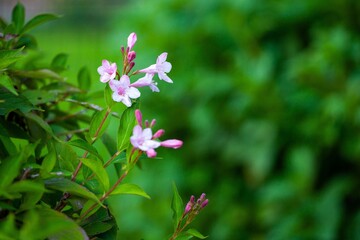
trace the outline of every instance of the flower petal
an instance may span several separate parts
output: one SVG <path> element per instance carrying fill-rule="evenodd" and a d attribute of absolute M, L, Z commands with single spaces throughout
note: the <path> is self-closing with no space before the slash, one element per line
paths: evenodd
<path fill-rule="evenodd" d="M 138 89 L 134 87 L 129 87 L 131 88 L 126 89 L 126 93 L 130 98 L 134 99 L 139 98 L 141 94 L 139 90 Z"/>
<path fill-rule="evenodd" d="M 156 64 L 160 64 L 166 61 L 167 56 L 167 52 L 166 52 L 162 53 L 162 54 L 158 56 L 156 63 Z"/>

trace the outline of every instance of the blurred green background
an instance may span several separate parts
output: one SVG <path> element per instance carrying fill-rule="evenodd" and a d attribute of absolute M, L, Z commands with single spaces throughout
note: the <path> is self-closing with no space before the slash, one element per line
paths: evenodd
<path fill-rule="evenodd" d="M 85 64 L 91 71 L 93 80 L 91 90 L 95 91 L 103 88 L 96 70 L 103 58 L 121 64 L 120 46 L 126 44 L 126 38 L 132 31 L 138 35 L 136 67 L 140 69 L 153 64 L 159 54 L 166 51 L 173 68 L 169 76 L 174 80 L 173 84 L 159 83 L 160 93 L 152 93 L 147 89 L 142 89 L 141 108 L 146 119 L 157 118 L 157 126 L 166 129 L 165 138 L 184 139 L 184 147 L 178 150 L 160 149 L 158 155 L 163 158 L 144 160 L 142 168 L 135 171 L 128 180 L 139 184 L 152 196 L 152 201 L 133 196 L 112 198 L 109 205 L 118 213 L 116 217 L 123 239 L 162 239 L 172 232 L 170 204 L 172 195 L 171 184 L 175 181 L 185 202 L 193 194 L 198 196 L 205 191 L 211 202 L 194 223 L 194 227 L 211 239 L 324 239 L 360 239 L 360 0 L 342 0 L 315 1 L 311 0 L 191 0 L 76 1 L 62 0 L 50 1 L 28 0 L 23 2 L 28 11 L 28 17 L 43 12 L 63 14 L 61 19 L 50 23 L 34 32 L 46 63 L 59 52 L 69 53 L 69 69 L 65 74 L 70 82 L 76 82 L 77 71 Z M 0 14 L 9 16 L 16 1 L 0 1 Z"/>

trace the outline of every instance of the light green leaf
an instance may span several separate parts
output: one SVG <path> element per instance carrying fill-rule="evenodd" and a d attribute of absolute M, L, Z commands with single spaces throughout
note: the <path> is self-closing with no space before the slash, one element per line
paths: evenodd
<path fill-rule="evenodd" d="M 127 149 L 130 142 L 130 137 L 131 135 L 136 122 L 135 113 L 135 112 L 137 105 L 135 104 L 131 107 L 126 109 L 123 113 L 120 120 L 120 124 L 118 129 L 117 142 L 117 146 L 119 151 L 123 151 L 123 150 Z"/>
<path fill-rule="evenodd" d="M 176 186 L 174 182 L 173 183 L 173 196 L 172 200 L 171 207 L 173 211 L 173 218 L 174 224 L 174 228 L 175 230 L 182 216 L 184 209 L 183 202 L 179 194 Z"/>
<path fill-rule="evenodd" d="M 82 158 L 79 160 L 86 166 L 92 170 L 92 171 L 97 177 L 100 182 L 103 186 L 106 193 L 109 189 L 110 184 L 109 182 L 109 178 L 107 173 L 103 166 L 102 162 L 96 159 L 92 159 Z"/>
<path fill-rule="evenodd" d="M 92 141 L 94 141 L 98 138 L 104 133 L 110 122 L 111 117 L 110 119 L 108 116 L 110 112 L 106 109 L 103 110 L 95 113 L 90 123 L 89 134 Z"/>
<path fill-rule="evenodd" d="M 22 48 L 13 50 L 0 50 L 0 70 L 1 70 L 7 67 L 11 64 L 22 58 L 24 56 L 22 52 L 23 48 L 22 46 Z"/>
<path fill-rule="evenodd" d="M 106 84 L 104 91 L 104 96 L 106 104 L 110 109 L 116 102 L 112 99 L 112 97 L 113 91 L 111 89 L 109 85 L 110 84 Z"/>
<path fill-rule="evenodd" d="M 56 154 L 59 166 L 62 171 L 66 170 L 72 172 L 74 171 L 78 163 L 78 160 L 77 155 L 70 145 L 64 142 L 58 141 L 60 142 L 55 142 L 55 146 Z"/>
<path fill-rule="evenodd" d="M 66 69 L 66 64 L 68 57 L 68 55 L 64 53 L 59 53 L 61 54 L 56 55 L 52 61 L 51 66 L 52 69 L 56 71 L 62 71 Z"/>
<path fill-rule="evenodd" d="M 52 14 L 41 14 L 36 16 L 27 22 L 23 28 L 22 29 L 20 33 L 21 34 L 22 34 L 39 25 L 46 22 L 57 19 L 61 16 L 59 16 Z"/>
<path fill-rule="evenodd" d="M 15 220 L 15 216 L 13 213 L 9 213 L 4 220 L 0 221 L 0 239 L 7 240 L 9 239 L 10 240 L 18 239 L 18 230 L 16 229 Z"/>
<path fill-rule="evenodd" d="M 30 180 L 21 180 L 23 181 L 18 181 L 10 185 L 7 190 L 9 193 L 24 192 L 45 192 L 46 190 L 44 186 L 44 184 Z"/>
<path fill-rule="evenodd" d="M 103 161 L 103 159 L 95 147 L 91 145 L 86 141 L 82 139 L 74 139 L 76 140 L 69 141 L 68 144 L 69 144 L 76 147 L 80 148 L 87 151 L 92 154 L 98 158 L 102 161 Z"/>
<path fill-rule="evenodd" d="M 195 229 L 189 229 L 185 232 L 188 234 L 192 236 L 196 237 L 200 239 L 204 239 L 208 237 L 206 236 L 204 236 L 199 232 Z"/>
<path fill-rule="evenodd" d="M 88 199 L 91 199 L 102 205 L 102 204 L 94 193 L 90 192 L 88 189 L 77 183 L 65 178 L 51 178 L 53 179 L 49 179 L 45 180 L 45 185 L 47 188 L 69 193 L 78 196 Z"/>
<path fill-rule="evenodd" d="M 13 8 L 12 15 L 12 21 L 15 26 L 16 32 L 17 33 L 19 33 L 24 24 L 25 20 L 25 9 L 23 5 L 19 2 L 18 2 L 16 6 Z"/>
<path fill-rule="evenodd" d="M 142 196 L 146 198 L 150 199 L 150 197 L 142 188 L 137 185 L 129 183 L 126 183 L 118 185 L 110 195 L 126 194 L 130 194 Z"/>
<path fill-rule="evenodd" d="M 1 85 L 11 92 L 12 93 L 17 96 L 18 94 L 15 88 L 14 87 L 13 83 L 10 77 L 9 77 L 5 74 L 1 74 L 0 77 L 0 85 Z"/>
<path fill-rule="evenodd" d="M 91 76 L 89 71 L 87 67 L 83 66 L 79 71 L 77 77 L 78 85 L 81 90 L 88 91 L 90 89 L 91 85 Z"/>
<path fill-rule="evenodd" d="M 56 93 L 42 90 L 26 90 L 22 92 L 21 95 L 25 97 L 34 105 L 45 104 L 56 100 L 57 99 L 57 95 Z"/>

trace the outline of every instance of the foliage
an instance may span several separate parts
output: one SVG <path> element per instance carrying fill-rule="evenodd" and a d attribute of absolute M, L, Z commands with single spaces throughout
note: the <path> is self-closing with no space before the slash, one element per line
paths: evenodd
<path fill-rule="evenodd" d="M 13 8 L 11 23 L 0 18 L 0 177 L 0 239 L 116 239 L 118 227 L 112 209 L 108 208 L 107 197 L 122 194 L 131 194 L 150 199 L 149 195 L 137 184 L 122 182 L 137 164 L 143 152 L 157 152 L 134 146 L 130 141 L 136 121 L 141 125 L 140 99 L 125 104 L 130 108 L 116 105 L 111 83 L 103 90 L 90 94 L 91 75 L 86 67 L 82 67 L 78 73 L 77 85 L 69 82 L 62 76 L 62 72 L 67 69 L 68 54 L 60 53 L 46 66 L 39 64 L 38 60 L 36 39 L 28 32 L 39 25 L 59 17 L 51 14 L 38 15 L 25 23 L 25 10 L 23 4 L 19 3 Z M 177 148 L 182 145 L 182 141 L 174 139 L 154 142 L 163 134 L 164 129 L 151 136 L 151 140 L 159 146 Z M 106 168 L 115 165 L 119 168 L 117 180 L 113 183 Z M 111 120 L 118 122 L 119 127 L 115 135 L 106 130 Z M 111 157 L 107 159 L 98 150 L 95 143 L 102 142 Z M 196 237 L 204 238 L 198 231 L 191 229 L 187 238 Z M 131 60 L 124 55 L 124 69 L 131 70 Z M 102 98 L 105 108 L 92 103 L 93 98 Z"/>

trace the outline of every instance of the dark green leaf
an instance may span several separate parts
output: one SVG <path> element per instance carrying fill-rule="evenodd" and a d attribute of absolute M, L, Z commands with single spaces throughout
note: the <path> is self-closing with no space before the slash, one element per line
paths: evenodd
<path fill-rule="evenodd" d="M 77 225 L 76 223 L 63 213 L 51 209 L 45 208 L 33 210 L 27 212 L 24 219 L 24 225 L 20 232 L 20 239 L 34 240 L 39 239 L 47 239 L 70 240 L 83 240 L 88 238 L 84 230 Z"/>
<path fill-rule="evenodd" d="M 22 29 L 20 33 L 22 34 L 39 25 L 46 22 L 59 18 L 59 16 L 52 14 L 41 14 L 36 16 L 27 22 L 23 28 Z"/>
<path fill-rule="evenodd" d="M 204 236 L 199 232 L 195 229 L 189 229 L 185 232 L 188 234 L 192 236 L 196 237 L 200 239 L 204 239 L 208 237 L 206 236 Z"/>
<path fill-rule="evenodd" d="M 103 110 L 95 113 L 90 123 L 89 134 L 92 141 L 94 141 L 102 135 L 105 131 L 110 122 L 110 118 L 108 116 L 110 112 L 109 110 L 105 109 Z"/>
<path fill-rule="evenodd" d="M 3 88 L 0 88 L 0 115 L 5 115 L 12 111 L 17 110 L 19 110 L 24 113 L 28 112 L 32 110 L 37 109 L 32 105 L 29 100 L 22 96 L 17 96 L 11 93 L 7 90 Z"/>
<path fill-rule="evenodd" d="M 72 172 L 74 171 L 78 163 L 78 160 L 77 155 L 70 145 L 64 142 L 56 142 L 55 145 L 56 155 L 58 159 L 58 162 L 60 169 L 65 170 Z"/>
<path fill-rule="evenodd" d="M 53 179 L 49 179 L 45 180 L 45 185 L 47 188 L 70 193 L 74 195 L 88 199 L 91 199 L 98 203 L 102 205 L 102 204 L 96 196 L 96 195 L 89 191 L 88 189 L 77 183 L 65 178 L 51 178 Z"/>
<path fill-rule="evenodd" d="M 22 53 L 23 48 L 19 48 L 21 49 L 9 50 L 0 50 L 0 70 L 1 70 L 7 67 L 11 64 L 22 58 L 24 56 Z"/>
<path fill-rule="evenodd" d="M 111 229 L 114 225 L 106 222 L 94 222 L 96 223 L 91 223 L 85 226 L 84 229 L 89 236 L 92 236 L 100 234 L 106 232 Z"/>
<path fill-rule="evenodd" d="M 46 191 L 43 184 L 41 183 L 30 180 L 21 180 L 23 181 L 18 181 L 9 186 L 7 191 L 10 193 L 17 192 L 41 192 L 41 193 Z"/>
<path fill-rule="evenodd" d="M 11 78 L 4 74 L 1 74 L 0 77 L 0 85 L 1 85 L 11 92 L 12 93 L 17 96 L 18 94 L 15 88 L 11 79 Z"/>
<path fill-rule="evenodd" d="M 15 26 L 16 32 L 17 33 L 19 33 L 21 30 L 24 24 L 25 20 L 25 9 L 23 5 L 19 2 L 18 2 L 16 6 L 14 8 L 12 12 L 12 21 Z"/>
<path fill-rule="evenodd" d="M 95 204 L 97 203 L 92 200 L 88 200 L 84 205 L 83 209 L 81 211 L 80 216 L 83 216 L 89 209 L 93 207 L 94 203 Z M 87 218 L 89 217 L 97 212 L 101 206 L 100 205 L 96 205 L 89 213 L 88 212 L 86 216 Z"/>
<path fill-rule="evenodd" d="M 130 137 L 131 135 L 136 122 L 135 113 L 136 108 L 136 104 L 135 104 L 131 107 L 126 109 L 123 113 L 121 117 L 117 138 L 117 146 L 119 151 L 123 151 L 123 150 L 127 149 L 130 142 Z"/>
<path fill-rule="evenodd" d="M 77 77 L 78 85 L 80 89 L 85 91 L 89 91 L 89 90 L 91 86 L 91 76 L 89 71 L 87 67 L 83 66 L 79 71 Z"/>
<path fill-rule="evenodd" d="M 91 169 L 94 174 L 96 175 L 100 182 L 103 186 L 106 193 L 109 189 L 110 184 L 109 182 L 109 178 L 107 173 L 103 166 L 102 162 L 98 160 L 94 159 L 91 159 L 83 158 L 79 160 L 86 166 Z"/>
<path fill-rule="evenodd" d="M 130 194 L 142 196 L 146 198 L 150 199 L 150 197 L 142 188 L 137 185 L 128 183 L 126 183 L 118 185 L 110 195 L 126 194 Z"/>
<path fill-rule="evenodd" d="M 102 161 L 103 161 L 103 159 L 101 155 L 100 155 L 95 147 L 91 145 L 86 141 L 82 139 L 74 139 L 76 140 L 69 141 L 68 144 L 69 144 L 76 147 L 80 148 L 87 151 L 88 152 L 92 154 L 98 158 Z"/>
<path fill-rule="evenodd" d="M 174 224 L 174 228 L 175 230 L 182 216 L 184 209 L 183 202 L 179 194 L 176 186 L 174 182 L 173 183 L 173 195 L 171 207 L 173 211 L 173 218 Z"/>
<path fill-rule="evenodd" d="M 43 129 L 48 133 L 51 135 L 53 135 L 53 133 L 51 127 L 39 116 L 31 112 L 25 114 L 26 118 L 33 120 L 35 122 Z"/>
<path fill-rule="evenodd" d="M 11 156 L 5 159 L 2 159 L 0 166 L 0 189 L 3 189 L 10 185 L 17 176 L 19 175 L 21 166 L 24 161 L 33 153 L 36 145 L 30 144 L 26 146 L 25 146 L 17 155 Z"/>

